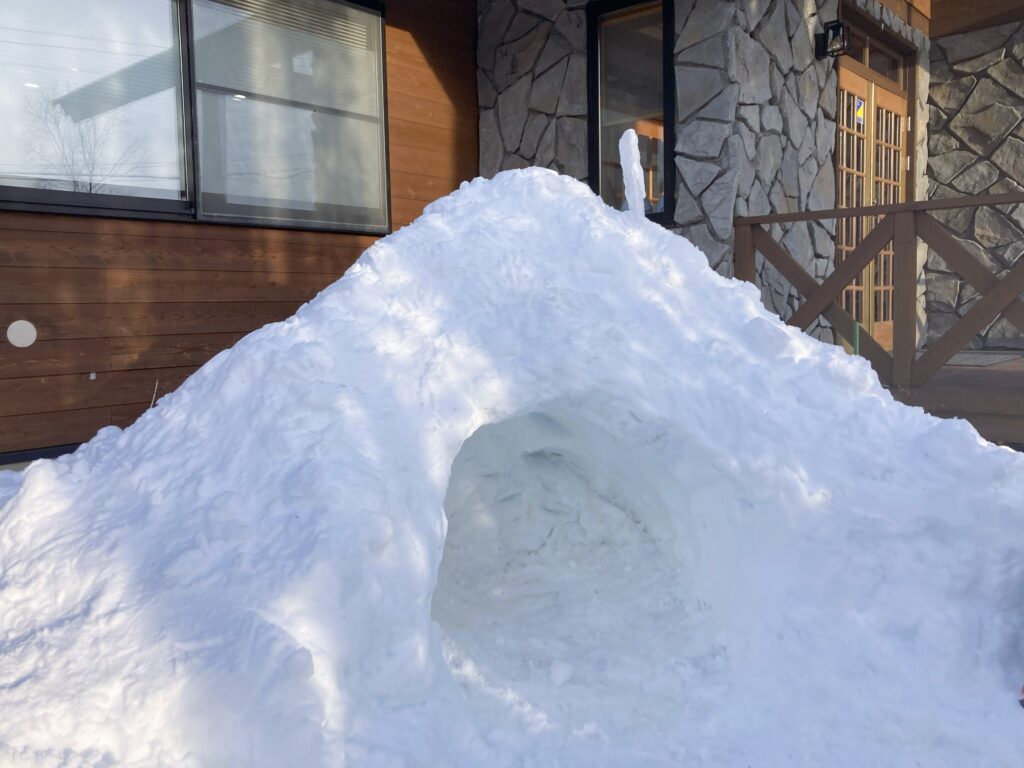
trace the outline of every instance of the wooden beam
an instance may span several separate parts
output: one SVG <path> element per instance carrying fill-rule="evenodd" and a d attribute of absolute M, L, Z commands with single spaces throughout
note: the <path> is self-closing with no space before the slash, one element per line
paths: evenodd
<path fill-rule="evenodd" d="M 798 262 L 761 227 L 754 227 L 753 231 L 754 243 L 756 247 L 765 257 L 796 289 L 803 296 L 810 295 L 819 284 Z M 892 358 L 871 335 L 863 332 L 860 336 L 860 351 L 872 366 L 883 383 L 890 383 L 892 375 Z M 822 313 L 836 331 L 848 341 L 851 341 L 854 319 L 833 301 Z"/>
<path fill-rule="evenodd" d="M 878 253 L 893 237 L 893 224 L 890 217 L 886 217 L 874 227 L 849 256 L 844 259 L 836 268 L 807 299 L 788 321 L 790 325 L 803 329 L 807 328 L 839 295 L 864 269 Z"/>
<path fill-rule="evenodd" d="M 740 226 L 735 228 L 734 247 L 735 251 L 734 260 L 734 272 L 736 278 L 752 283 L 756 282 L 756 262 L 752 226 Z"/>
<path fill-rule="evenodd" d="M 901 393 L 899 397 L 901 401 L 920 406 L 934 413 L 947 415 L 968 413 L 998 416 L 1015 414 L 1024 416 L 1024 391 L 1017 389 L 999 389 L 983 385 L 947 386 L 936 382 Z"/>
<path fill-rule="evenodd" d="M 1016 21 L 1024 20 L 1024 4 L 1017 0 L 933 0 L 932 5 L 931 33 L 933 38 L 962 33 Z"/>
<path fill-rule="evenodd" d="M 925 213 L 918 213 L 916 223 L 919 235 L 953 271 L 982 295 L 986 293 L 999 283 L 998 277 L 994 275 L 941 225 L 932 217 Z M 1003 313 L 1018 329 L 1024 332 L 1024 303 L 1018 297 Z"/>
<path fill-rule="evenodd" d="M 824 220 L 869 217 L 877 217 L 902 212 L 930 211 L 1005 205 L 1015 205 L 1024 203 L 1024 193 L 1004 193 L 999 194 L 941 199 L 905 203 L 790 213 L 740 217 L 734 219 L 734 225 L 782 224 L 803 221 L 820 221 Z"/>
<path fill-rule="evenodd" d="M 932 375 L 940 369 L 979 332 L 999 316 L 1024 290 L 1024 260 L 1020 260 L 1001 281 L 973 305 L 968 312 L 917 360 L 913 368 L 913 385 L 919 387 L 924 385 Z"/>
<path fill-rule="evenodd" d="M 893 386 L 898 389 L 910 388 L 912 378 L 912 370 L 917 348 L 917 241 L 913 212 L 900 212 L 894 218 L 893 257 L 894 292 L 893 297 Z"/>

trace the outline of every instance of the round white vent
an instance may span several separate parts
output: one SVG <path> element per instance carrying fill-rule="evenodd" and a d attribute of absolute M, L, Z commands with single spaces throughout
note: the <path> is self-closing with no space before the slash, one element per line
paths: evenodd
<path fill-rule="evenodd" d="M 9 325 L 7 329 L 7 339 L 14 347 L 25 348 L 30 347 L 37 339 L 37 329 L 32 323 L 26 320 L 17 320 Z"/>

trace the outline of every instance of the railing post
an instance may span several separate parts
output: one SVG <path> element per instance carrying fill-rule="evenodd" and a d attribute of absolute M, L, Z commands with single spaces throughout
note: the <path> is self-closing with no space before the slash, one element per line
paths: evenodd
<path fill-rule="evenodd" d="M 756 282 L 756 273 L 755 250 L 752 225 L 740 224 L 735 226 L 734 235 L 734 273 L 736 278 L 752 283 Z"/>
<path fill-rule="evenodd" d="M 912 210 L 894 214 L 893 265 L 894 292 L 893 303 L 893 364 L 892 385 L 895 390 L 910 390 L 917 345 L 917 259 L 915 214 Z"/>

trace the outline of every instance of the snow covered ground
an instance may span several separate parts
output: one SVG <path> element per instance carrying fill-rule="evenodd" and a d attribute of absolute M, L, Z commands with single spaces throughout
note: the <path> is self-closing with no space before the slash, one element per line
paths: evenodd
<path fill-rule="evenodd" d="M 864 362 L 786 327 L 762 308 L 755 288 L 718 277 L 689 243 L 653 224 L 605 207 L 584 185 L 536 168 L 473 182 L 431 206 L 421 220 L 376 244 L 347 275 L 287 321 L 259 330 L 216 358 L 127 430 L 107 429 L 73 455 L 0 476 L 0 766 L 51 766 L 646 767 L 1019 767 L 1024 759 L 1024 714 L 1016 700 L 1024 674 L 1024 459 L 985 443 L 965 423 L 939 421 L 892 401 Z"/>

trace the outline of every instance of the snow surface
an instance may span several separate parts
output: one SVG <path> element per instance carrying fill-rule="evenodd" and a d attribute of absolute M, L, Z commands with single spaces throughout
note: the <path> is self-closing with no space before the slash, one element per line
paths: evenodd
<path fill-rule="evenodd" d="M 348 274 L 287 321 L 266 327 L 219 355 L 126 431 L 108 428 L 73 455 L 0 476 L 0 766 L 430 766 L 998 767 L 1022 765 L 1024 717 L 1016 696 L 1024 669 L 1024 460 L 986 443 L 965 423 L 939 420 L 893 402 L 864 362 L 788 328 L 762 308 L 755 288 L 719 277 L 692 245 L 660 227 L 605 206 L 581 183 L 533 168 L 472 182 L 369 250 Z"/>

